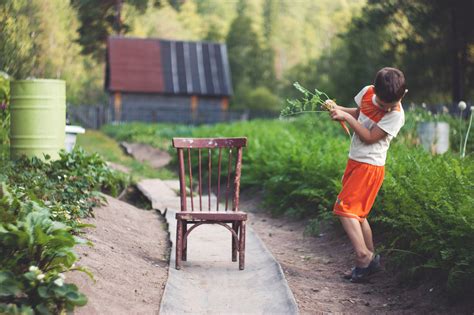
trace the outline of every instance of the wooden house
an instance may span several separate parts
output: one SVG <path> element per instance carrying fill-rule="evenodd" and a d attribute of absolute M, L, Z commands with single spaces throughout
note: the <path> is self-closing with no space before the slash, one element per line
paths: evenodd
<path fill-rule="evenodd" d="M 106 69 L 105 87 L 109 95 L 110 104 L 113 108 L 114 121 L 136 121 L 190 123 L 211 123 L 225 120 L 232 91 L 231 78 L 227 54 L 226 45 L 222 43 L 178 41 L 158 39 L 148 39 L 121 37 L 109 37 L 107 44 Z"/>

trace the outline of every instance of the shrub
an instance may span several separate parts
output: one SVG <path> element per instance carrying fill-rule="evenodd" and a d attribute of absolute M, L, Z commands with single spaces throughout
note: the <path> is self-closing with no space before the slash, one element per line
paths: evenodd
<path fill-rule="evenodd" d="M 265 87 L 257 87 L 251 91 L 248 95 L 246 99 L 246 104 L 249 109 L 261 111 L 266 111 L 278 113 L 281 111 L 282 105 L 280 99 L 274 94 Z"/>
<path fill-rule="evenodd" d="M 12 162 L 5 161 L 1 168 L 4 179 L 11 187 L 14 193 L 23 201 L 34 201 L 49 208 L 53 219 L 61 221 L 75 227 L 78 219 L 89 215 L 93 207 L 99 205 L 103 198 L 98 191 L 104 191 L 116 196 L 126 185 L 126 178 L 117 172 L 110 170 L 98 154 L 87 155 L 80 147 L 69 154 L 61 151 L 59 160 L 44 162 L 36 157 L 30 158 L 22 157 Z"/>
<path fill-rule="evenodd" d="M 62 223 L 52 220 L 50 211 L 34 202 L 23 202 L 12 193 L 4 183 L 0 190 L 0 215 L 1 219 L 0 228 L 0 312 L 14 314 L 20 312 L 25 314 L 40 313 L 44 314 L 57 313 L 64 309 L 70 311 L 76 306 L 86 305 L 87 299 L 83 294 L 79 293 L 75 285 L 64 283 L 64 272 L 71 269 L 77 258 L 72 250 L 74 245 L 85 243 L 70 233 L 71 228 Z"/>
<path fill-rule="evenodd" d="M 64 311 L 72 311 L 74 307 L 84 305 L 87 301 L 86 297 L 80 293 L 75 285 L 64 282 L 64 272 L 72 270 L 88 271 L 73 266 L 76 259 L 73 249 L 74 245 L 86 243 L 76 236 L 81 228 L 80 218 L 90 215 L 93 206 L 99 205 L 103 198 L 97 190 L 101 190 L 116 194 L 126 185 L 125 178 L 107 168 L 106 164 L 97 154 L 87 155 L 79 148 L 70 153 L 61 152 L 59 160 L 44 162 L 40 159 L 23 157 L 15 161 L 0 160 L 0 313 L 17 314 L 58 314 Z"/>

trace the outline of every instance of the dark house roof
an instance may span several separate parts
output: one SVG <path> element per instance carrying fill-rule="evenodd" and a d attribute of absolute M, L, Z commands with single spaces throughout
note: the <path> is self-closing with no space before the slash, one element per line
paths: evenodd
<path fill-rule="evenodd" d="M 226 45 L 217 43 L 205 42 L 191 42 L 154 39 L 145 39 L 118 37 L 109 37 L 107 44 L 106 79 L 105 86 L 108 91 L 134 92 L 189 95 L 222 96 L 228 96 L 232 94 L 232 90 Z"/>

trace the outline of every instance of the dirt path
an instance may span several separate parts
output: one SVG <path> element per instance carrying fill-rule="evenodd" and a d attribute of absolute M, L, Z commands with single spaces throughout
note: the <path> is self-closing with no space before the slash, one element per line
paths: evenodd
<path fill-rule="evenodd" d="M 94 275 L 95 283 L 85 274 L 77 272 L 70 273 L 67 278 L 78 285 L 81 291 L 87 295 L 89 304 L 76 310 L 74 314 L 157 314 L 168 273 L 168 237 L 162 218 L 154 211 L 141 210 L 111 197 L 107 197 L 108 205 L 94 209 L 95 218 L 86 218 L 85 223 L 94 224 L 95 228 L 86 229 L 86 234 L 82 236 L 93 243 L 93 247 L 79 246 L 77 250 L 80 260 L 76 264 L 88 268 Z"/>
<path fill-rule="evenodd" d="M 168 152 L 160 149 L 155 148 L 145 144 L 137 143 L 133 143 L 121 142 L 120 145 L 125 149 L 126 153 L 130 155 L 140 162 L 145 162 L 145 161 L 149 163 L 151 167 L 156 168 L 160 168 L 167 165 L 171 161 L 171 157 Z"/>

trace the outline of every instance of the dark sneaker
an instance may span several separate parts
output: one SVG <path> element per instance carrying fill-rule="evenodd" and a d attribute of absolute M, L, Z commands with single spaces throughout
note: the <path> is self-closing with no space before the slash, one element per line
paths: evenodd
<path fill-rule="evenodd" d="M 352 277 L 352 273 L 355 267 L 351 268 L 351 269 L 350 273 L 343 274 L 342 277 L 343 279 L 350 280 Z"/>
<path fill-rule="evenodd" d="M 354 267 L 351 269 L 351 273 L 345 274 L 342 276 L 344 279 L 351 280 L 351 282 L 363 282 L 365 281 L 352 280 L 354 277 L 355 272 L 357 274 L 355 278 L 359 278 L 361 273 L 367 273 L 369 274 L 362 276 L 366 278 L 369 276 L 379 271 L 381 271 L 380 256 L 380 255 L 376 254 L 372 260 L 366 268 L 360 267 Z M 358 269 L 357 271 L 355 270 Z M 363 270 L 365 271 L 360 271 Z"/>
<path fill-rule="evenodd" d="M 367 268 L 371 269 L 370 270 L 370 274 L 376 273 L 377 272 L 381 270 L 380 257 L 381 256 L 377 254 L 372 260 Z"/>
<path fill-rule="evenodd" d="M 352 271 L 352 273 L 350 281 L 354 283 L 360 283 L 367 282 L 367 279 L 370 274 L 370 267 L 362 268 L 364 267 L 354 267 Z"/>

